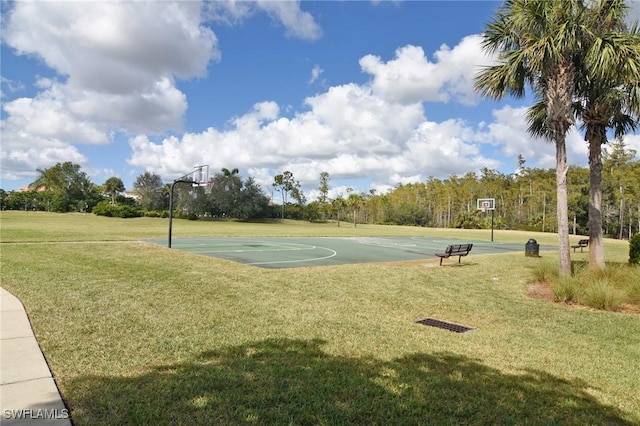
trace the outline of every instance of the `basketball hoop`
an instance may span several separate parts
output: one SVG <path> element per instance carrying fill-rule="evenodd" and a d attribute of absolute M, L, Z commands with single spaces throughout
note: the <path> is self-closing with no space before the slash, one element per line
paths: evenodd
<path fill-rule="evenodd" d="M 493 237 L 494 231 L 494 212 L 496 208 L 495 199 L 493 198 L 478 198 L 477 201 L 477 209 L 481 211 L 484 215 L 487 211 L 491 211 L 491 240 L 493 243 L 494 239 Z"/>

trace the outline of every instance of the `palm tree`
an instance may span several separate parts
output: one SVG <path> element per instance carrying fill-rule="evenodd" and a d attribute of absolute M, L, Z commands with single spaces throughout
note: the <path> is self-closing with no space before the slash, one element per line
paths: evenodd
<path fill-rule="evenodd" d="M 586 51 L 585 61 L 580 70 L 580 77 L 577 81 L 577 90 L 581 100 L 577 113 L 583 122 L 582 127 L 585 131 L 585 138 L 589 146 L 590 187 L 589 206 L 589 234 L 590 238 L 589 263 L 591 268 L 605 268 L 603 240 L 602 197 L 602 145 L 608 142 L 607 134 L 610 129 L 616 138 L 620 138 L 627 133 L 636 129 L 640 115 L 640 32 L 637 25 L 628 31 L 624 22 L 624 17 L 627 10 L 624 0 L 606 1 L 602 0 L 590 4 L 588 16 L 589 26 L 592 30 L 583 41 Z"/>
<path fill-rule="evenodd" d="M 239 173 L 239 169 L 237 168 L 230 170 L 226 168 L 222 168 L 221 171 L 225 177 L 231 177 L 238 174 Z"/>
<path fill-rule="evenodd" d="M 124 184 L 120 178 L 116 177 L 111 177 L 107 179 L 103 185 L 103 191 L 110 196 L 112 205 L 116 205 L 116 198 L 119 193 L 125 190 Z"/>
<path fill-rule="evenodd" d="M 560 274 L 566 276 L 571 274 L 568 213 L 567 178 L 568 166 L 566 148 L 566 134 L 574 122 L 573 105 L 576 73 L 576 57 L 580 51 L 580 36 L 582 16 L 585 8 L 581 0 L 508 0 L 498 11 L 494 21 L 488 24 L 488 29 L 483 35 L 483 46 L 486 51 L 498 54 L 499 64 L 485 68 L 476 77 L 476 88 L 485 96 L 501 100 L 507 93 L 521 99 L 525 94 L 525 88 L 528 84 L 537 95 L 546 102 L 545 121 L 548 135 L 556 146 L 556 184 Z"/>

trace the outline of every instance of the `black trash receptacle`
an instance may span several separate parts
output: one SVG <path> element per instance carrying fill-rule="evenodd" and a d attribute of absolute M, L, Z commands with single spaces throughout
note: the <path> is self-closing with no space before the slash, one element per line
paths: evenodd
<path fill-rule="evenodd" d="M 525 256 L 530 257 L 539 257 L 539 245 L 535 239 L 529 239 L 525 246 Z"/>

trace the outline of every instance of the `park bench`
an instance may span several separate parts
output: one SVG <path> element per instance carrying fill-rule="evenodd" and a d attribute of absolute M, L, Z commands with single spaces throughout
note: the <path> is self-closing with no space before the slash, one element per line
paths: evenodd
<path fill-rule="evenodd" d="M 583 252 L 583 248 L 587 247 L 589 244 L 589 240 L 587 239 L 581 239 L 583 240 L 579 240 L 578 244 L 570 246 L 574 249 L 574 254 L 576 250 L 578 248 L 580 248 L 581 252 Z"/>
<path fill-rule="evenodd" d="M 472 248 L 474 244 L 457 244 L 455 245 L 449 245 L 443 253 L 435 253 L 436 256 L 440 257 L 440 265 L 442 265 L 442 261 L 444 258 L 448 258 L 452 256 L 459 256 L 459 264 L 462 256 L 468 255 Z"/>

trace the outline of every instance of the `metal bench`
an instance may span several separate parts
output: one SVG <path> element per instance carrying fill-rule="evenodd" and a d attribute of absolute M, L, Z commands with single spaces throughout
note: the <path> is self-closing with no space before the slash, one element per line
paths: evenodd
<path fill-rule="evenodd" d="M 468 255 L 472 248 L 474 244 L 458 244 L 456 245 L 449 245 L 443 253 L 435 253 L 436 256 L 440 257 L 440 265 L 442 265 L 442 261 L 444 258 L 448 258 L 452 256 L 459 256 L 459 264 L 461 261 L 461 257 Z"/>
<path fill-rule="evenodd" d="M 578 244 L 574 245 L 571 245 L 571 248 L 573 248 L 575 253 L 577 248 L 580 248 L 581 252 L 583 252 L 583 249 L 589 245 L 589 240 L 587 239 L 581 239 L 583 240 L 579 240 Z"/>

